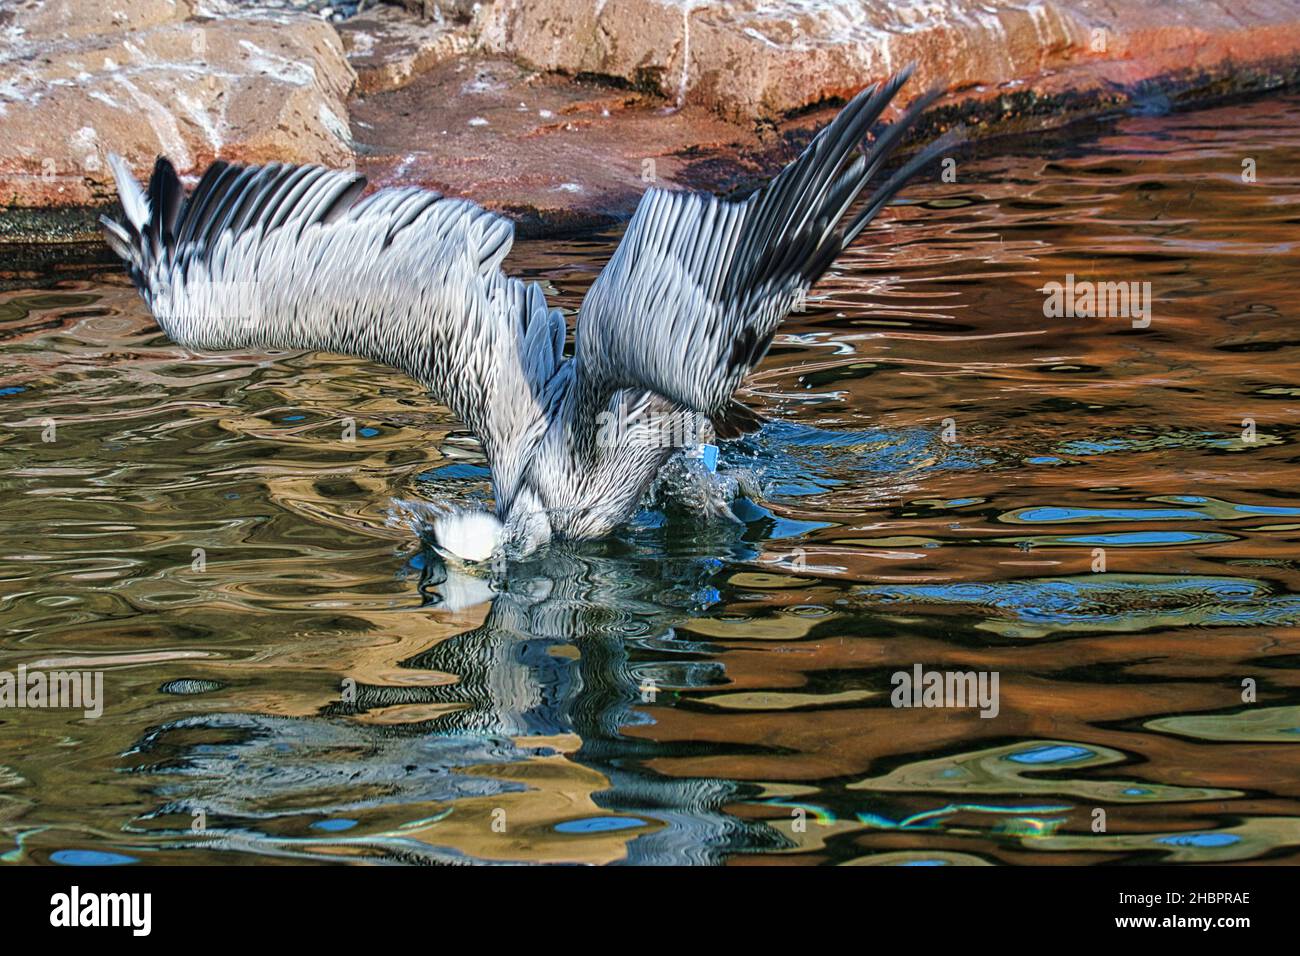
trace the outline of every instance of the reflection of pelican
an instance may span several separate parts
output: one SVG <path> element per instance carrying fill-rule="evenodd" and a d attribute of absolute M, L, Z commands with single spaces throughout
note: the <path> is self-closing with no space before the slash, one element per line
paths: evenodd
<path fill-rule="evenodd" d="M 363 843 L 396 858 L 562 859 L 565 836 L 554 831 L 586 803 L 593 820 L 642 820 L 643 827 L 609 833 L 606 858 L 650 863 L 719 862 L 727 853 L 780 846 L 784 840 L 769 827 L 730 816 L 722 808 L 740 796 L 733 781 L 665 777 L 644 768 L 645 760 L 690 751 L 622 733 L 624 727 L 651 722 L 646 703 L 656 694 L 723 683 L 726 675 L 709 648 L 678 636 L 673 627 L 718 597 L 709 583 L 720 565 L 713 557 L 656 558 L 661 540 L 595 555 L 558 546 L 520 567 L 506 590 L 494 594 L 484 622 L 401 663 L 406 668 L 443 671 L 459 678 L 448 684 L 360 685 L 348 699 L 307 720 L 223 714 L 184 718 L 153 731 L 138 749 L 168 755 L 173 734 L 189 742 L 204 727 L 220 739 L 181 751 L 144 772 L 162 775 L 168 813 L 206 812 L 211 836 L 195 843 L 275 853 L 299 852 L 302 842 L 282 837 L 294 818 L 392 816 L 408 805 L 451 805 L 451 815 L 430 827 L 417 846 L 393 834 Z M 538 815 L 525 855 L 499 854 L 484 813 L 508 799 L 513 813 Z M 563 800 L 548 799 L 548 783 L 509 769 L 554 756 L 556 746 L 567 751 Z M 457 573 L 426 548 L 420 588 L 434 608 Z M 384 722 L 389 710 L 432 714 L 422 722 Z M 728 558 L 753 558 L 732 530 Z M 472 841 L 456 839 L 453 822 L 472 820 Z"/>
<path fill-rule="evenodd" d="M 553 538 L 599 538 L 632 516 L 650 483 L 680 444 L 697 444 L 707 421 L 722 439 L 755 429 L 759 417 L 731 398 L 747 373 L 764 357 L 782 320 L 891 198 L 950 142 L 934 142 L 887 179 L 879 170 L 938 91 L 923 95 L 864 151 L 863 141 L 911 71 L 856 96 L 793 164 L 742 203 L 655 188 L 647 191 L 619 247 L 583 301 L 573 357 L 564 356 L 566 325 L 561 311 L 549 308 L 540 286 L 506 277 L 500 267 L 512 243 L 512 225 L 472 204 L 415 188 L 382 190 L 361 200 L 364 178 L 312 167 L 212 165 L 188 199 L 171 164 L 160 158 L 145 195 L 120 158 L 112 161 L 127 222 L 104 220 L 105 232 L 164 330 L 182 345 L 208 349 L 253 348 L 324 349 L 366 357 L 404 370 L 433 391 L 481 439 L 494 483 L 495 515 L 448 512 L 434 529 L 440 546 L 470 560 L 527 555 Z"/>
<path fill-rule="evenodd" d="M 513 576 L 508 589 L 496 594 L 482 626 L 444 641 L 405 662 L 406 666 L 458 674 L 458 684 L 372 689 L 377 697 L 360 696 L 357 709 L 416 702 L 462 705 L 439 725 L 469 731 L 535 736 L 575 733 L 585 740 L 617 736 L 620 727 L 647 720 L 636 707 L 662 689 L 705 686 L 725 682 L 720 662 L 701 660 L 708 648 L 677 637 L 672 626 L 689 616 L 691 606 L 710 601 L 708 579 L 717 566 L 714 558 L 665 563 L 637 557 L 599 557 L 557 547 Z M 443 591 L 461 576 L 430 554 L 421 587 L 435 607 L 443 602 Z"/>

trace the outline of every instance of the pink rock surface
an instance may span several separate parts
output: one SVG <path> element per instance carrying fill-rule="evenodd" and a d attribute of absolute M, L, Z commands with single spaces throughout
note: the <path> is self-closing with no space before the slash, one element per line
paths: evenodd
<path fill-rule="evenodd" d="M 158 154 L 167 154 L 185 174 L 201 171 L 215 156 L 259 161 L 272 159 L 350 165 L 352 160 L 346 98 L 355 80 L 335 30 L 320 19 L 298 16 L 214 19 L 194 15 L 187 4 L 145 2 L 118 17 L 90 0 L 35 0 L 0 16 L 5 43 L 0 52 L 0 206 L 75 206 L 106 202 L 113 194 L 105 157 L 110 151 L 123 155 L 143 174 Z M 84 9 L 90 20 L 78 20 L 75 11 Z"/>
<path fill-rule="evenodd" d="M 460 60 L 441 64 L 402 89 L 356 100 L 351 107 L 359 169 L 377 185 L 420 184 L 449 194 L 462 195 L 514 216 L 530 231 L 549 231 L 610 221 L 626 213 L 649 185 L 658 182 L 684 183 L 698 160 L 713 151 L 731 158 L 760 145 L 753 130 L 730 124 L 701 107 L 669 112 L 652 97 L 595 84 L 571 82 L 526 70 L 504 60 Z"/>
<path fill-rule="evenodd" d="M 842 97 L 914 60 L 923 83 L 944 80 L 952 90 L 1045 84 L 1050 88 L 1096 88 L 1110 81 L 1127 83 L 1180 71 L 1217 69 L 1280 57 L 1294 58 L 1300 47 L 1300 7 L 1288 0 L 1188 3 L 1181 0 L 735 0 L 721 4 L 690 0 L 499 0 L 483 18 L 482 47 L 544 70 L 607 75 L 653 89 L 670 100 L 703 104 L 732 119 L 774 118 L 833 97 Z"/>
<path fill-rule="evenodd" d="M 348 59 L 357 76 L 357 92 L 363 95 L 400 88 L 438 64 L 469 52 L 475 43 L 472 31 L 458 23 L 431 23 L 423 22 L 393 7 L 375 7 L 337 25 Z"/>

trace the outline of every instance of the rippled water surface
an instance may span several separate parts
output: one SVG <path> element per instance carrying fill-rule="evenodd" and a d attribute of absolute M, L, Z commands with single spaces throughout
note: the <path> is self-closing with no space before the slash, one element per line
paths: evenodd
<path fill-rule="evenodd" d="M 415 533 L 400 502 L 487 496 L 478 444 L 413 384 L 380 367 L 333 355 L 191 355 L 162 336 L 121 274 L 24 279 L 0 297 L 0 668 L 102 670 L 106 705 L 98 720 L 70 710 L 0 710 L 0 858 L 7 862 L 449 861 L 930 864 L 1296 861 L 1300 844 L 1300 503 L 1297 263 L 1300 205 L 1300 98 L 1280 98 L 1182 115 L 1125 117 L 1061 148 L 1045 144 L 959 165 L 958 183 L 925 185 L 885 216 L 782 333 L 743 397 L 772 419 L 755 437 L 724 449 L 721 473 L 742 476 L 757 499 L 736 505 L 744 525 L 703 524 L 678 503 L 648 508 L 617 540 L 553 551 L 514 570 L 501 594 L 448 574 Z M 1151 283 L 1153 321 L 1044 317 L 1042 285 L 1066 278 Z M 891 707 L 892 674 L 923 668 L 998 674 L 999 712 Z M 617 237 L 515 246 L 512 268 L 548 279 L 557 303 L 574 309 Z M 1253 159 L 1258 182 L 1242 182 L 1243 159 Z"/>

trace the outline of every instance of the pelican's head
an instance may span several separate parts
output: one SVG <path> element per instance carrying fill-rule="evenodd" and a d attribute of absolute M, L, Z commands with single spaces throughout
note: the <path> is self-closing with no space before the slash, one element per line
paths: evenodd
<path fill-rule="evenodd" d="M 503 552 L 505 541 L 505 526 L 495 515 L 483 510 L 450 511 L 438 517 L 433 523 L 432 531 L 436 547 L 445 556 L 462 562 L 483 563 Z"/>

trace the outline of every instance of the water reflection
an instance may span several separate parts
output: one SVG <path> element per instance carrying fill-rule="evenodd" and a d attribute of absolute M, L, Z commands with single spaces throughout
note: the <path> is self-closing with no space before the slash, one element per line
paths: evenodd
<path fill-rule="evenodd" d="M 718 596 L 711 583 L 723 563 L 713 555 L 663 560 L 663 536 L 625 549 L 557 547 L 513 571 L 497 591 L 484 578 L 451 568 L 428 546 L 414 559 L 426 608 L 462 610 L 486 598 L 483 623 L 397 663 L 399 668 L 436 673 L 442 680 L 409 684 L 346 680 L 344 694 L 317 717 L 292 719 L 250 714 L 206 714 L 169 722 L 146 736 L 130 754 L 144 759 L 135 771 L 161 781 L 156 790 L 167 803 L 142 821 L 141 832 L 173 839 L 182 835 L 151 826 L 152 821 L 203 814 L 205 834 L 183 834 L 181 844 L 327 858 L 362 854 L 388 860 L 448 862 L 466 858 L 490 861 L 717 863 L 733 853 L 788 846 L 776 830 L 723 811 L 743 790 L 734 780 L 665 777 L 644 767 L 654 756 L 691 752 L 623 734 L 626 728 L 653 722 L 644 707 L 665 696 L 726 684 L 724 668 L 706 644 L 680 636 L 674 626 Z M 731 560 L 753 552 L 735 542 Z"/>
<path fill-rule="evenodd" d="M 776 340 L 745 395 L 771 422 L 725 452 L 721 471 L 753 500 L 707 528 L 684 517 L 709 497 L 658 498 L 620 538 L 519 568 L 499 594 L 445 574 L 390 511 L 395 498 L 482 502 L 489 492 L 481 449 L 414 384 L 371 364 L 328 354 L 194 356 L 166 341 L 118 270 L 0 292 L 0 671 L 38 664 L 103 669 L 106 705 L 99 721 L 57 710 L 0 712 L 0 861 L 8 863 L 253 863 L 270 856 L 339 861 L 851 863 L 857 865 L 1290 861 L 1300 860 L 1300 475 L 1294 260 L 1300 180 L 1300 97 L 1285 96 L 1210 110 L 1097 124 L 1081 142 L 1041 142 L 963 164 L 960 184 L 932 184 L 878 221 Z M 889 707 L 890 674 L 920 664 L 929 669 L 998 672 L 999 714 Z M 1152 324 L 1045 317 L 1041 286 L 1065 276 L 1153 284 Z M 559 307 L 575 309 L 617 237 L 516 244 L 511 269 L 548 284 Z M 1245 185 L 1238 175 L 1247 144 L 1265 177 Z"/>

